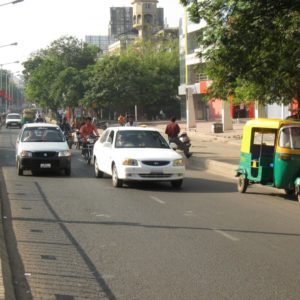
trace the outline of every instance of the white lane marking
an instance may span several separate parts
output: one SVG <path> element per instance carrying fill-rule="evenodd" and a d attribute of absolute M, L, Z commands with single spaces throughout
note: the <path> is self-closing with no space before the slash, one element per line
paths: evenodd
<path fill-rule="evenodd" d="M 159 199 L 159 198 L 152 196 L 150 196 L 151 199 L 161 204 L 165 204 L 165 201 Z"/>
<path fill-rule="evenodd" d="M 97 214 L 96 217 L 100 217 L 111 218 L 111 216 L 107 214 Z"/>
<path fill-rule="evenodd" d="M 220 234 L 221 235 L 233 241 L 239 241 L 239 239 L 221 230 L 216 229 L 212 228 L 213 231 Z"/>
<path fill-rule="evenodd" d="M 184 214 L 184 216 L 190 217 L 197 216 L 192 212 L 194 211 L 186 211 Z"/>

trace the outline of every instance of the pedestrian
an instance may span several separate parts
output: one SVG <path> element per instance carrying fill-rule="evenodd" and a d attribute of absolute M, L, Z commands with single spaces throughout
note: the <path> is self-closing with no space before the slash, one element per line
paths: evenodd
<path fill-rule="evenodd" d="M 170 119 L 170 123 L 166 126 L 165 132 L 168 136 L 168 139 L 170 143 L 172 142 L 176 144 L 178 148 L 178 149 L 182 150 L 187 158 L 191 157 L 192 153 L 190 152 L 189 151 L 189 147 L 184 144 L 179 138 L 180 128 L 178 124 L 176 123 L 176 119 L 177 118 L 173 117 Z"/>
<path fill-rule="evenodd" d="M 121 113 L 118 118 L 118 122 L 120 126 L 124 126 L 125 124 L 125 118 Z"/>
<path fill-rule="evenodd" d="M 132 115 L 129 115 L 128 118 L 128 122 L 124 125 L 127 126 L 136 126 L 135 122 L 134 124 L 134 119 Z"/>

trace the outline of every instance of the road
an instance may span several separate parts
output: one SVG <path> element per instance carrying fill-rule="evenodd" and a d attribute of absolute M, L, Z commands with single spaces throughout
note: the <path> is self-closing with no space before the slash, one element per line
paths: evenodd
<path fill-rule="evenodd" d="M 182 190 L 178 191 L 172 189 L 169 184 L 135 185 L 118 189 L 112 187 L 110 178 L 96 179 L 93 175 L 93 167 L 84 164 L 78 151 L 74 151 L 71 177 L 57 174 L 49 174 L 17 176 L 14 160 L 14 146 L 18 129 L 2 129 L 0 133 L 0 154 L 3 221 L 17 299 L 152 299 L 299 299 L 300 289 L 300 207 L 298 203 L 284 198 L 278 190 L 261 187 L 250 187 L 246 194 L 237 194 L 235 182 L 200 170 L 189 169 Z"/>

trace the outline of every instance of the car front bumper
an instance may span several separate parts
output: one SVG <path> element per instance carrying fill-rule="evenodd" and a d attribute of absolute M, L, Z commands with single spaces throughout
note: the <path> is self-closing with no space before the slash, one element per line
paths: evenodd
<path fill-rule="evenodd" d="M 19 160 L 20 164 L 20 168 L 24 170 L 40 171 L 45 170 L 43 171 L 52 170 L 60 170 L 69 169 L 71 166 L 71 158 L 69 155 L 69 157 L 39 158 L 20 158 Z"/>
<path fill-rule="evenodd" d="M 119 168 L 117 168 L 119 180 L 120 179 L 127 181 L 169 181 L 184 179 L 185 167 L 182 166 L 178 167 L 164 167 L 160 168 L 136 167 L 123 166 L 119 166 Z"/>

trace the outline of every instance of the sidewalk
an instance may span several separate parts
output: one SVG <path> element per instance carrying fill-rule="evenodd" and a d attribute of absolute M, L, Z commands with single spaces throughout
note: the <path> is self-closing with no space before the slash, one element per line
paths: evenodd
<path fill-rule="evenodd" d="M 178 122 L 181 128 L 181 132 L 187 132 L 191 140 L 191 152 L 193 152 L 193 156 L 187 161 L 187 166 L 192 169 L 198 169 L 205 170 L 216 173 L 219 175 L 225 176 L 233 179 L 235 175 L 235 171 L 237 168 L 239 163 L 240 147 L 244 122 L 234 123 L 232 130 L 228 130 L 222 133 L 212 133 L 212 126 L 214 122 L 202 121 L 197 123 L 196 129 L 186 130 L 186 124 L 182 122 Z M 168 122 L 154 122 L 144 123 L 150 126 L 152 126 L 158 129 L 164 134 L 165 127 Z"/>

